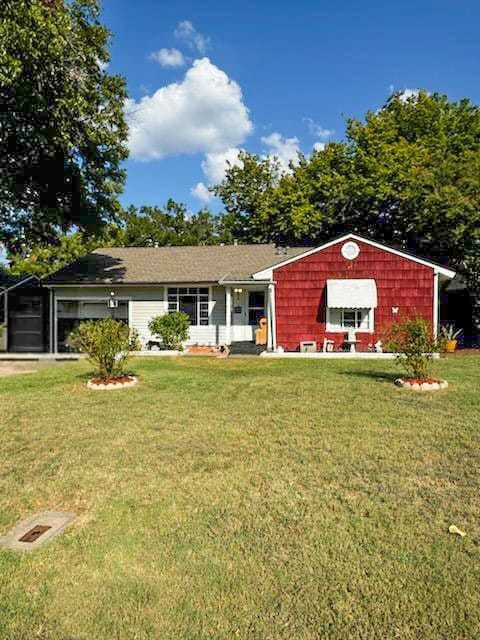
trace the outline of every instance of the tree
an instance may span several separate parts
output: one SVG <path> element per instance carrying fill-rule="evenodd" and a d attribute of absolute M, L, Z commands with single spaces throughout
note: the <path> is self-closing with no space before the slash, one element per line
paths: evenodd
<path fill-rule="evenodd" d="M 415 379 L 420 379 L 427 378 L 430 374 L 431 365 L 435 353 L 443 349 L 445 339 L 436 339 L 433 335 L 433 329 L 431 325 L 422 318 L 412 318 L 400 323 L 393 324 L 390 330 L 390 335 L 388 339 L 387 349 L 396 354 L 397 361 L 405 370 L 408 375 Z"/>
<path fill-rule="evenodd" d="M 280 164 L 276 161 L 269 158 L 262 158 L 241 150 L 239 154 L 240 165 L 229 165 L 223 182 L 211 188 L 215 195 L 222 199 L 226 212 L 222 219 L 223 225 L 228 234 L 243 242 L 269 242 L 275 239 L 275 212 L 272 200 L 281 178 Z"/>
<path fill-rule="evenodd" d="M 233 234 L 243 241 L 260 241 L 278 239 L 290 242 L 316 242 L 347 231 L 356 231 L 457 267 L 478 254 L 480 235 L 480 108 L 469 101 L 449 102 L 445 96 L 420 92 L 409 97 L 402 94 L 393 95 L 381 110 L 367 113 L 364 123 L 354 119 L 347 120 L 346 141 L 327 144 L 325 149 L 300 160 L 290 173 L 282 176 L 271 168 L 269 161 L 243 154 L 243 166 L 230 167 L 223 182 L 214 188 L 215 194 L 222 198 Z"/>
<path fill-rule="evenodd" d="M 137 332 L 131 329 L 123 322 L 110 318 L 99 320 L 82 321 L 71 333 L 68 338 L 68 344 L 74 351 L 86 354 L 89 361 L 94 367 L 94 373 L 101 381 L 108 382 L 125 374 L 125 366 L 132 352 L 139 350 L 139 342 Z"/>
<path fill-rule="evenodd" d="M 41 277 L 51 274 L 90 252 L 100 247 L 113 246 L 117 244 L 116 237 L 117 228 L 110 226 L 101 235 L 91 236 L 79 232 L 63 235 L 54 242 L 47 244 L 43 243 L 32 246 L 29 250 L 23 253 L 17 253 L 10 255 L 10 273 L 20 276 L 25 275 L 34 275 Z"/>
<path fill-rule="evenodd" d="M 402 246 L 410 250 L 456 266 L 474 249 L 475 239 L 480 237 L 480 108 L 465 99 L 458 102 L 449 102 L 445 96 L 420 92 L 407 98 L 401 94 L 393 95 L 381 111 L 368 113 L 364 124 L 353 119 L 347 122 L 347 139 L 353 155 L 351 188 L 349 198 L 351 205 L 350 223 L 370 235 Z"/>
<path fill-rule="evenodd" d="M 401 93 L 392 95 L 382 109 L 367 113 L 364 121 L 347 119 L 345 141 L 327 144 L 324 150 L 315 152 L 283 175 L 273 171 L 268 162 L 248 154 L 243 156 L 243 166 L 230 167 L 223 182 L 213 189 L 226 206 L 225 221 L 234 236 L 243 242 L 276 241 L 288 243 L 317 243 L 345 232 L 357 232 L 451 266 L 463 275 L 473 300 L 476 323 L 480 328 L 480 108 L 466 99 L 453 103 L 445 96 L 421 91 L 408 96 Z"/>
<path fill-rule="evenodd" d="M 95 235 L 83 233 L 79 231 L 62 235 L 50 242 L 41 242 L 28 247 L 23 247 L 21 252 L 9 252 L 10 272 L 15 275 L 36 275 L 40 277 L 48 275 L 69 264 L 97 248 L 116 246 L 150 246 L 215 244 L 228 241 L 228 232 L 222 226 L 221 221 L 205 208 L 190 217 L 184 205 L 169 199 L 164 209 L 144 206 L 138 210 L 132 206 L 117 216 L 117 221 L 100 228 Z"/>
<path fill-rule="evenodd" d="M 156 207 L 143 206 L 138 210 L 132 206 L 121 216 L 120 226 L 122 230 L 120 242 L 125 246 L 149 246 L 215 244 L 225 241 L 227 233 L 222 227 L 218 218 L 205 208 L 196 214 L 189 216 L 185 205 L 170 199 L 163 209 Z"/>
<path fill-rule="evenodd" d="M 109 31 L 98 22 L 99 0 L 2 0 L 0 11 L 0 241 L 14 253 L 37 242 L 47 242 L 75 227 L 92 232 L 100 225 L 113 219 L 119 210 L 118 197 L 124 183 L 124 172 L 120 165 L 127 156 L 126 146 L 127 130 L 122 106 L 126 97 L 125 82 L 121 77 L 109 75 L 104 69 L 108 59 Z"/>

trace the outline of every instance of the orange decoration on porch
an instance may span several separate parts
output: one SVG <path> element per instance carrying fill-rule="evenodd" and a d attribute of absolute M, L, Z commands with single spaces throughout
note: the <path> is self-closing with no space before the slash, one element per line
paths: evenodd
<path fill-rule="evenodd" d="M 259 327 L 255 333 L 255 343 L 258 345 L 267 345 L 267 322 L 266 318 L 261 318 L 259 321 Z"/>

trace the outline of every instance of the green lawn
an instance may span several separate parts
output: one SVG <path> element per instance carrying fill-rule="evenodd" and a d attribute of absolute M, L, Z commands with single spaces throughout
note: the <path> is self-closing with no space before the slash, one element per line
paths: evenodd
<path fill-rule="evenodd" d="M 0 639 L 80 640 L 311 639 L 473 639 L 480 638 L 480 394 L 478 357 L 457 357 L 435 363 L 435 371 L 451 382 L 449 390 L 423 395 L 394 388 L 391 381 L 399 371 L 392 361 L 268 361 L 260 359 L 139 359 L 131 363 L 142 384 L 130 390 L 99 393 L 86 390 L 87 363 L 71 364 L 0 380 L 0 533 L 5 533 L 20 519 L 38 510 L 75 511 L 77 520 L 57 540 L 29 554 L 0 551 Z M 452 522 L 469 534 L 463 540 L 446 532 Z"/>

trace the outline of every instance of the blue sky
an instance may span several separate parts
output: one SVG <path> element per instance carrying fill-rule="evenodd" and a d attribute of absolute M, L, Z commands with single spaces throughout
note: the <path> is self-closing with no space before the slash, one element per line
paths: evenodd
<path fill-rule="evenodd" d="M 455 100 L 465 97 L 480 103 L 479 67 L 480 57 L 480 3 L 472 1 L 355 1 L 332 2 L 299 0 L 295 2 L 247 1 L 166 2 L 159 0 L 103 0 L 103 20 L 114 34 L 109 72 L 125 75 L 130 96 L 129 115 L 132 126 L 127 183 L 122 203 L 161 205 L 170 197 L 186 203 L 190 211 L 196 211 L 205 203 L 217 212 L 221 203 L 209 201 L 205 187 L 221 177 L 226 157 L 234 162 L 239 148 L 262 154 L 276 154 L 286 163 L 300 149 L 306 153 L 332 139 L 341 139 L 344 134 L 344 116 L 362 117 L 368 109 L 374 110 L 383 104 L 392 90 L 423 88 L 444 93 Z"/>

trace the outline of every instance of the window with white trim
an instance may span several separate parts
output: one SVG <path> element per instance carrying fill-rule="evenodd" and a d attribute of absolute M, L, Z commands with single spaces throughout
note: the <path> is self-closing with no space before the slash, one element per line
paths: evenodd
<path fill-rule="evenodd" d="M 346 332 L 350 330 L 373 332 L 374 328 L 374 310 L 371 308 L 354 309 L 348 308 L 343 309 L 337 308 L 327 308 L 327 331 L 336 332 Z"/>
<path fill-rule="evenodd" d="M 170 313 L 178 311 L 182 311 L 188 315 L 190 321 L 190 325 L 198 326 L 199 325 L 204 326 L 209 324 L 209 287 L 168 287 L 168 312 Z"/>

